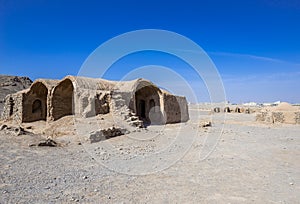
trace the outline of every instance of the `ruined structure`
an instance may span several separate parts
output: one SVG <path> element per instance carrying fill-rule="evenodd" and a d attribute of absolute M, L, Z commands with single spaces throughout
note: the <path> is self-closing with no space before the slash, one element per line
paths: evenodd
<path fill-rule="evenodd" d="M 173 95 L 159 88 L 150 81 L 143 79 L 138 79 L 131 81 L 123 81 L 119 82 L 93 78 L 68 76 L 61 80 L 52 80 L 44 79 L 36 80 L 28 89 L 6 96 L 4 109 L 2 117 L 5 120 L 13 120 L 21 123 L 41 120 L 48 121 L 55 121 L 67 115 L 73 115 L 77 117 L 91 117 L 101 114 L 116 113 L 123 114 L 125 120 L 130 116 L 130 122 L 134 125 L 138 126 L 142 124 L 159 124 L 183 122 L 189 120 L 187 102 L 185 97 Z"/>
<path fill-rule="evenodd" d="M 212 112 L 215 113 L 222 113 L 220 112 L 227 113 L 242 113 L 249 114 L 253 113 L 257 111 L 258 107 L 253 107 L 250 109 L 249 107 L 241 105 L 237 106 L 239 105 L 230 105 L 228 106 L 227 106 L 223 109 L 219 108 L 221 107 L 216 107 L 212 109 Z"/>
<path fill-rule="evenodd" d="M 266 108 L 262 109 L 256 116 L 256 121 L 270 123 L 279 123 L 296 124 L 300 124 L 300 108 L 298 107 L 293 106 L 285 102 L 281 103 L 278 106 Z"/>

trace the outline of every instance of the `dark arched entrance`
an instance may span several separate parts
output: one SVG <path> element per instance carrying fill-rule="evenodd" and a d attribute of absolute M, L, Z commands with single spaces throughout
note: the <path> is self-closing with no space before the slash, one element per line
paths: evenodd
<path fill-rule="evenodd" d="M 46 86 L 41 82 L 37 82 L 31 86 L 30 90 L 26 95 L 24 99 L 23 106 L 23 122 L 31 122 L 41 120 L 46 120 L 47 114 L 47 100 L 48 90 Z"/>
<path fill-rule="evenodd" d="M 74 89 L 72 81 L 68 79 L 65 79 L 56 86 L 53 92 L 52 104 L 53 108 L 52 115 L 54 120 L 56 120 L 64 116 L 68 115 L 72 115 L 74 111 L 73 110 L 73 97 Z"/>
<path fill-rule="evenodd" d="M 161 124 L 162 122 L 162 114 L 160 108 L 160 101 L 159 92 L 160 90 L 156 87 L 152 85 L 147 85 L 149 86 L 141 86 L 143 87 L 137 89 L 135 93 L 135 111 L 141 120 L 143 120 L 145 125 L 154 124 Z"/>
<path fill-rule="evenodd" d="M 145 100 L 141 99 L 137 101 L 137 113 L 140 117 L 145 118 L 146 118 L 146 104 Z"/>

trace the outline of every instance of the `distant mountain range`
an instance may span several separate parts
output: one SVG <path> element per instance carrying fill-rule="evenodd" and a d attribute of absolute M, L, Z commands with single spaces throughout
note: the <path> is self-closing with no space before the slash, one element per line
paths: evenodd
<path fill-rule="evenodd" d="M 2 113 L 4 104 L 4 100 L 6 96 L 6 95 L 17 92 L 21 90 L 29 88 L 32 83 L 32 81 L 29 77 L 11 76 L 4 75 L 0 75 L 0 116 Z"/>

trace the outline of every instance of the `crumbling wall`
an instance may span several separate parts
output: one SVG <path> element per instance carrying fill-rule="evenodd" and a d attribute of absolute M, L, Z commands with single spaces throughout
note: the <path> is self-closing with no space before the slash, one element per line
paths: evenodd
<path fill-rule="evenodd" d="M 123 112 L 124 120 L 140 125 L 140 121 L 145 124 L 160 124 L 182 122 L 189 120 L 187 102 L 185 97 L 175 96 L 161 90 L 151 82 L 143 79 L 139 79 L 127 82 L 116 82 L 99 79 L 95 79 L 80 77 L 67 76 L 62 81 L 40 79 L 34 82 L 30 89 L 25 91 L 20 92 L 5 101 L 5 110 L 3 114 L 4 118 L 8 119 L 16 116 L 22 122 L 31 122 L 39 120 L 57 120 L 63 116 L 75 114 L 80 117 L 91 117 L 100 114 L 106 114 L 112 111 L 116 113 L 117 111 Z"/>
<path fill-rule="evenodd" d="M 261 112 L 256 114 L 256 121 L 263 122 L 265 121 L 267 113 L 266 111 L 261 111 Z"/>
<path fill-rule="evenodd" d="M 164 111 L 165 115 L 166 123 L 170 123 L 185 122 L 189 120 L 188 105 L 185 97 L 176 96 L 169 94 L 164 93 L 163 96 L 164 107 Z"/>
<path fill-rule="evenodd" d="M 95 113 L 96 115 L 101 114 L 105 114 L 109 113 L 110 109 L 110 105 L 109 107 L 111 96 L 109 92 L 99 92 L 101 93 L 97 93 L 95 99 Z"/>
<path fill-rule="evenodd" d="M 135 104 L 134 100 L 135 94 L 131 92 L 133 91 L 131 90 L 127 90 L 129 91 L 113 91 L 111 94 L 111 100 L 114 100 L 116 110 L 117 109 L 123 107 L 125 105 L 131 110 L 135 112 Z"/>
<path fill-rule="evenodd" d="M 272 114 L 273 122 L 274 123 L 284 123 L 285 122 L 285 118 L 283 112 L 272 112 L 274 113 L 270 113 Z"/>
<path fill-rule="evenodd" d="M 78 90 L 75 95 L 76 96 L 74 102 L 76 108 L 75 109 L 75 113 L 77 116 L 84 117 L 84 118 L 96 116 L 96 105 L 95 103 L 97 94 L 96 90 L 92 90 L 78 89 Z"/>
<path fill-rule="evenodd" d="M 2 114 L 2 119 L 7 120 L 13 120 L 17 122 L 17 123 L 21 123 L 22 121 L 22 111 L 23 97 L 23 93 L 16 93 L 14 94 L 10 94 L 5 97 L 3 113 Z"/>
<path fill-rule="evenodd" d="M 256 121 L 270 123 L 278 123 L 295 124 L 300 124 L 300 112 L 288 111 L 270 111 L 264 110 L 259 113 L 257 113 L 256 117 Z"/>
<path fill-rule="evenodd" d="M 99 114 L 105 114 L 109 113 L 111 108 L 110 105 L 111 95 L 110 91 L 92 90 L 81 89 L 77 89 L 75 94 L 74 95 L 74 114 L 78 116 L 88 118 L 86 117 L 91 117 L 95 116 Z"/>

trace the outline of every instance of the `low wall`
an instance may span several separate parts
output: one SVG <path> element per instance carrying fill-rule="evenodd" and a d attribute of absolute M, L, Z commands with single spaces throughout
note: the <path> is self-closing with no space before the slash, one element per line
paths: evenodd
<path fill-rule="evenodd" d="M 278 111 L 274 112 L 262 111 L 256 115 L 256 121 L 271 123 L 277 123 L 296 124 L 300 124 L 300 110 L 299 112 L 289 111 Z"/>

